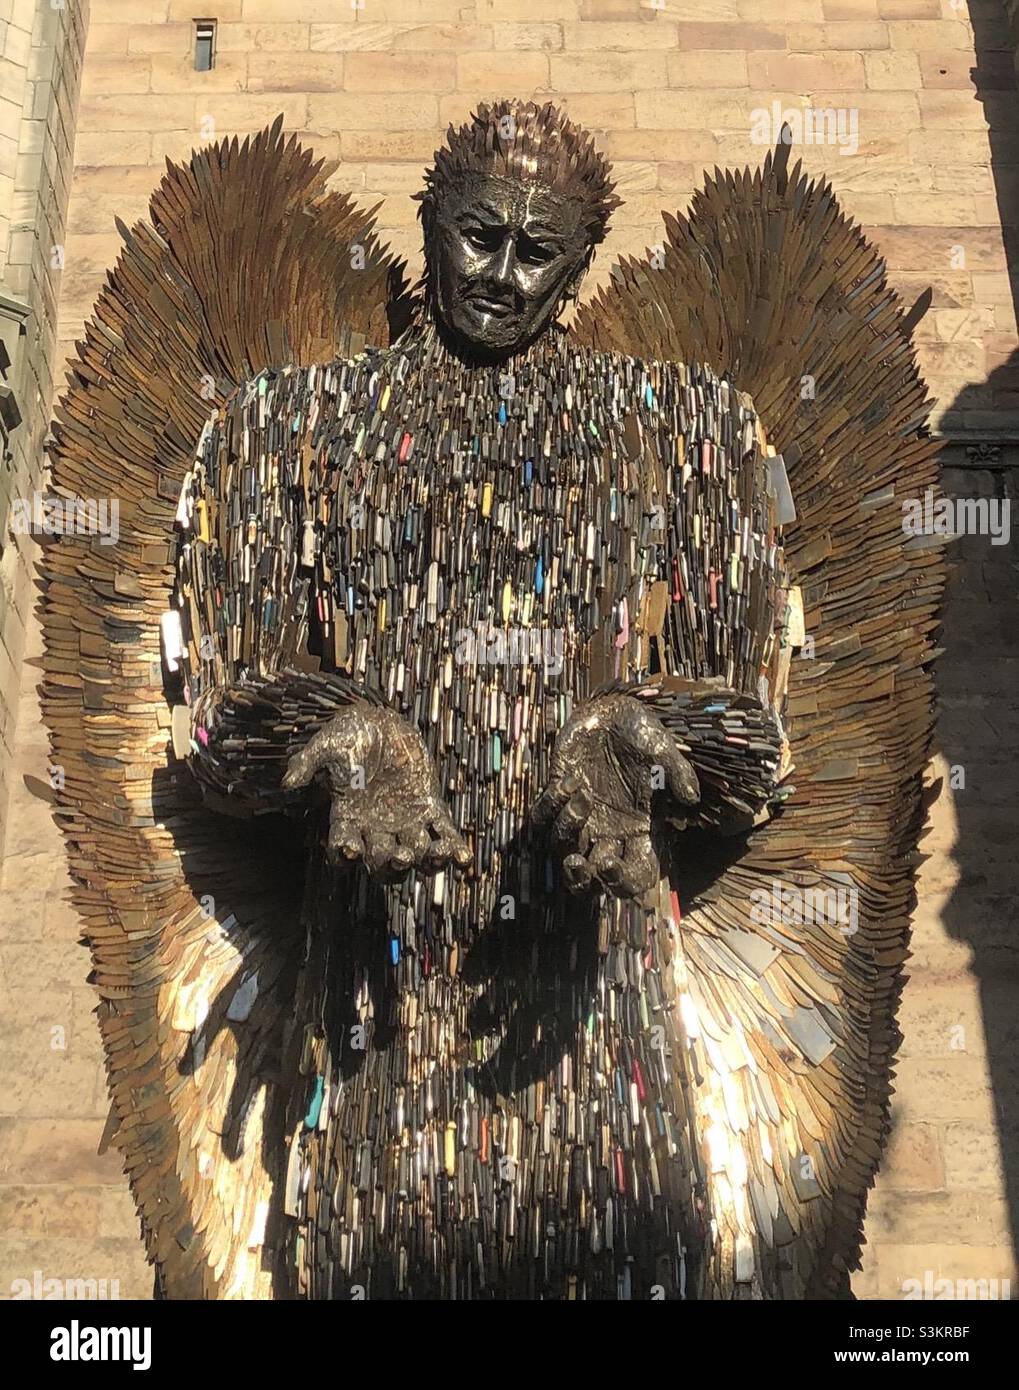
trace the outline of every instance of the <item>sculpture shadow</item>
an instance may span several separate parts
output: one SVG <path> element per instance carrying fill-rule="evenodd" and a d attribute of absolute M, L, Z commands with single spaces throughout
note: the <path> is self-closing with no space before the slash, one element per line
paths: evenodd
<path fill-rule="evenodd" d="M 250 1017 L 231 1019 L 230 1007 L 250 970 L 243 962 L 208 1003 L 208 1013 L 178 1062 L 179 1076 L 199 1079 L 220 1032 L 231 1029 L 236 1044 L 235 1073 L 226 1107 L 221 1140 L 225 1157 L 233 1163 L 241 1155 L 250 1103 L 262 1087 L 269 1085 L 262 1139 L 262 1160 L 279 1196 L 286 1160 L 286 1099 L 274 1083 L 281 1077 L 286 1001 L 292 1000 L 303 940 L 300 918 L 307 863 L 306 834 L 300 823 L 275 815 L 246 820 L 218 814 L 202 805 L 200 795 L 185 767 L 160 768 L 151 779 L 154 816 L 171 831 L 187 885 L 198 904 L 207 903 L 221 925 L 235 919 L 231 931 L 240 950 L 252 931 L 273 933 L 277 947 L 272 980 L 259 979 L 259 992 Z M 266 1268 L 273 1268 L 273 1251 L 280 1235 L 281 1202 L 273 1200 L 263 1249 Z M 162 1295 L 157 1272 L 157 1297 Z"/>
<path fill-rule="evenodd" d="M 1012 309 L 1019 317 L 1019 102 L 1015 61 L 1015 39 L 1009 32 L 1001 0 L 967 0 L 974 34 L 975 65 L 970 70 L 972 100 L 981 108 L 990 155 L 991 174 Z M 1015 333 L 1006 325 L 981 333 L 989 373 L 963 387 L 947 408 L 940 427 L 948 437 L 959 431 L 1019 432 L 1019 361 L 1015 360 Z M 1000 264 L 997 227 L 969 233 L 961 229 L 958 234 L 966 269 L 980 273 L 997 270 Z"/>
<path fill-rule="evenodd" d="M 1014 617 L 1018 570 L 1013 542 L 993 546 L 987 534 L 957 538 L 949 548 L 950 573 L 943 623 L 944 655 L 935 667 L 939 702 L 937 745 L 954 774 L 948 813 L 955 815 L 954 844 L 937 844 L 950 855 L 952 867 L 945 881 L 927 879 L 944 929 L 953 941 L 967 944 L 973 956 L 970 966 L 914 961 L 912 989 L 920 988 L 922 971 L 935 989 L 955 982 L 962 971 L 976 978 L 980 1013 L 974 1028 L 964 995 L 955 1019 L 950 1006 L 937 1012 L 944 1021 L 943 1059 L 959 1074 L 952 1092 L 966 1107 L 934 1112 L 946 1118 L 961 1151 L 968 1150 L 972 1185 L 990 1219 L 1010 1226 L 1013 1250 L 1019 1248 L 1019 1014 L 1016 1009 L 1019 975 L 1015 789 L 1010 770 L 1019 747 L 1019 638 Z M 947 437 L 962 437 L 944 462 L 943 483 L 948 495 L 1012 500 L 1016 481 L 999 441 L 1019 438 L 1019 356 L 1013 331 L 985 335 L 988 374 L 964 386 L 948 406 L 940 426 Z M 1014 50 L 1001 5 L 969 0 L 975 39 L 972 98 L 983 106 L 1012 304 L 1019 315 L 1019 117 Z M 998 1154 L 990 1151 L 981 1122 L 966 1119 L 986 1065 L 997 1132 Z M 995 1211 L 994 1187 L 1003 1193 L 1003 1210 Z M 967 433 L 975 442 L 963 448 Z M 981 443 L 977 431 L 991 436 Z"/>
<path fill-rule="evenodd" d="M 934 988 L 957 983 L 960 972 L 974 976 L 979 996 L 979 1019 L 962 993 L 957 1017 L 950 1008 L 937 1011 L 943 1023 L 942 1053 L 954 1075 L 949 1083 L 957 1103 L 966 1098 L 964 1109 L 934 1112 L 951 1119 L 957 1140 L 965 1145 L 972 1136 L 973 1186 L 1002 1188 L 1014 1249 L 1019 1241 L 1019 1018 L 1015 1002 L 1019 988 L 1019 955 L 1016 944 L 1019 915 L 1015 853 L 1016 829 L 1015 794 L 1012 768 L 1019 745 L 1019 641 L 1014 620 L 1017 565 L 1010 545 L 993 546 L 987 536 L 971 535 L 954 540 L 949 551 L 951 566 L 941 640 L 946 652 L 936 667 L 939 713 L 936 745 L 950 768 L 944 820 L 932 832 L 951 866 L 944 880 L 934 874 L 925 881 L 947 936 L 970 947 L 972 963 L 916 960 L 912 988 L 921 988 L 921 971 Z M 1004 469 L 944 467 L 944 488 L 949 495 L 1012 497 L 1015 482 Z M 990 1153 L 982 1124 L 968 1123 L 973 1093 L 981 1088 L 986 1064 L 1000 1153 Z"/>

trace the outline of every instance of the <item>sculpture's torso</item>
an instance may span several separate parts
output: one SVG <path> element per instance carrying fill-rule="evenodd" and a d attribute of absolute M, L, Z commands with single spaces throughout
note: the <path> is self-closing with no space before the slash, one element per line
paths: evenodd
<path fill-rule="evenodd" d="M 303 437 L 305 511 L 326 522 L 309 599 L 311 647 L 417 725 L 434 759 L 448 806 L 476 856 L 471 878 L 410 876 L 399 888 L 373 886 L 363 871 L 335 873 L 312 854 L 304 905 L 307 945 L 282 1087 L 292 1097 L 282 1284 L 304 1297 L 644 1297 L 695 1294 L 707 1215 L 683 1097 L 683 1045 L 673 1020 L 675 912 L 666 883 L 651 905 L 572 902 L 553 883 L 545 846 L 530 843 L 525 816 L 546 781 L 552 742 L 573 706 L 603 681 L 655 674 L 721 675 L 738 687 L 753 687 L 757 655 L 728 645 L 762 597 L 767 548 L 746 546 L 757 521 L 740 461 L 754 445 L 754 417 L 725 385 L 685 369 L 594 355 L 548 340 L 508 369 L 466 369 L 428 337 L 408 348 L 274 381 L 263 412 L 280 430 L 279 473 L 261 480 L 262 537 L 248 584 L 301 586 L 290 559 L 301 540 L 264 518 L 292 514 L 299 449 L 287 447 L 288 427 Z M 253 588 L 250 608 L 262 612 L 262 671 L 293 648 L 292 633 L 281 645 Z"/>

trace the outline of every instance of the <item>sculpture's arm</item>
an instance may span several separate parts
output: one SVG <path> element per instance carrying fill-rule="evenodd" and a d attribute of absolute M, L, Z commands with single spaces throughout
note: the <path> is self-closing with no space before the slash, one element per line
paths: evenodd
<path fill-rule="evenodd" d="M 308 655 L 309 611 L 331 589 L 314 524 L 326 475 L 299 386 L 304 372 L 293 370 L 256 378 L 227 403 L 206 429 L 195 466 L 184 485 L 178 517 L 183 533 L 178 562 L 177 610 L 183 616 L 179 655 L 189 705 L 187 763 L 212 808 L 246 816 L 302 805 L 312 785 L 331 806 L 325 850 L 334 861 L 363 859 L 375 873 L 386 875 L 467 863 L 467 852 L 442 802 L 437 775 L 417 730 L 384 706 L 377 696 L 343 674 L 306 668 L 316 664 Z"/>
<path fill-rule="evenodd" d="M 284 788 L 289 760 L 342 712 L 372 708 L 366 694 L 357 685 L 338 676 L 287 668 L 268 676 L 246 673 L 220 684 L 210 685 L 193 703 L 190 713 L 191 737 L 187 762 L 209 804 L 229 814 L 245 815 L 284 810 L 298 800 Z"/>
<path fill-rule="evenodd" d="M 536 808 L 539 821 L 548 822 L 571 887 L 596 885 L 630 897 L 656 879 L 669 825 L 693 825 L 728 834 L 750 830 L 776 796 L 783 757 L 783 731 L 773 700 L 774 634 L 784 572 L 761 453 L 752 448 L 727 465 L 721 419 L 715 426 L 714 459 L 702 474 L 700 437 L 679 441 L 698 461 L 697 468 L 669 461 L 687 454 L 677 447 L 667 423 L 649 405 L 642 429 L 629 423 L 631 456 L 640 458 L 645 477 L 642 579 L 634 611 L 621 602 L 617 620 L 615 683 L 599 691 L 575 711 L 558 736 L 548 784 Z M 732 397 L 730 438 L 740 444 L 756 420 L 742 402 Z"/>

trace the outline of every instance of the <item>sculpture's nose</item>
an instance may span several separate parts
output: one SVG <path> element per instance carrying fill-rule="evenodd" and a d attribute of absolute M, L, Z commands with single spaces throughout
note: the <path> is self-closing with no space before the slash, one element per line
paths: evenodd
<path fill-rule="evenodd" d="M 513 276 L 516 265 L 516 258 L 515 247 L 512 237 L 507 237 L 503 245 L 495 257 L 491 270 L 492 280 L 501 286 L 510 286 L 513 281 Z"/>

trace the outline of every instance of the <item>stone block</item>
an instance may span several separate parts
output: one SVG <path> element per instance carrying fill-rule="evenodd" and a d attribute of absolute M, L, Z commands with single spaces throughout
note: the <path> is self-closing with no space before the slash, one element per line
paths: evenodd
<path fill-rule="evenodd" d="M 936 1127 L 927 1124 L 895 1123 L 893 1110 L 893 1130 L 885 1151 L 880 1171 L 883 1188 L 898 1192 L 933 1192 L 945 1187 L 945 1171 L 939 1144 L 939 1136 Z"/>
<path fill-rule="evenodd" d="M 454 54 L 417 52 L 397 52 L 387 53 L 362 52 L 345 55 L 345 89 L 350 92 L 419 92 L 433 94 L 452 92 L 456 84 L 457 70 Z"/>
<path fill-rule="evenodd" d="M 25 1118 L 0 1117 L 0 1183 L 28 1185 L 45 1184 L 67 1184 L 72 1186 L 119 1185 L 122 1179 L 121 1158 L 111 1149 L 101 1156 L 96 1153 L 103 1129 L 103 1122 L 97 1119 Z"/>
<path fill-rule="evenodd" d="M 666 11 L 653 25 L 645 21 L 617 22 L 610 21 L 569 23 L 562 27 L 565 49 L 577 53 L 590 50 L 621 51 L 631 50 L 646 51 L 650 49 L 661 50 L 676 47 L 680 27 L 675 19 L 669 18 Z M 705 30 L 713 26 L 699 26 Z"/>
<path fill-rule="evenodd" d="M 864 88 L 866 79 L 862 55 L 853 52 L 817 53 L 785 53 L 764 52 L 748 55 L 748 72 L 750 84 L 754 89 L 766 94 L 770 91 L 796 91 L 811 95 L 816 92 L 855 91 Z"/>
<path fill-rule="evenodd" d="M 918 55 L 904 51 L 866 52 L 864 59 L 867 88 L 875 90 L 889 90 L 914 91 L 921 84 Z"/>
<path fill-rule="evenodd" d="M 717 49 L 712 50 L 671 52 L 666 55 L 668 83 L 671 87 L 686 88 L 736 88 L 747 85 L 747 58 L 743 52 Z"/>
<path fill-rule="evenodd" d="M 493 52 L 484 53 L 461 53 L 456 56 L 456 87 L 458 91 L 488 91 L 488 100 L 507 94 L 534 89 L 547 89 L 549 85 L 549 57 L 541 53 Z M 572 90 L 598 90 L 597 84 L 593 82 Z M 556 90 L 568 90 L 562 83 L 555 81 Z M 552 62 L 566 62 L 567 58 L 553 57 Z"/>
<path fill-rule="evenodd" d="M 957 20 L 904 20 L 889 26 L 891 48 L 913 51 L 952 49 L 973 50 L 973 35 L 968 25 Z"/>
<path fill-rule="evenodd" d="M 819 24 L 790 24 L 786 32 L 787 46 L 790 52 L 807 54 L 846 51 L 857 53 L 880 51 L 889 48 L 889 29 L 885 23 L 862 21 L 838 21 Z"/>
<path fill-rule="evenodd" d="M 98 1235 L 100 1224 L 101 1189 L 84 1187 L 45 1187 L 29 1185 L 0 1186 L 0 1226 L 6 1239 L 43 1236 L 80 1238 Z"/>

